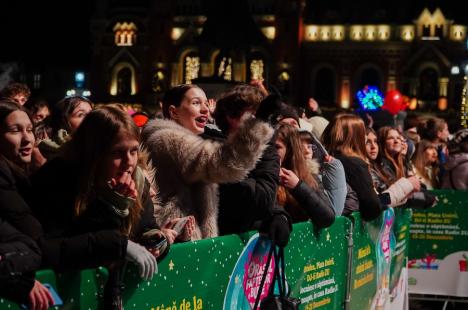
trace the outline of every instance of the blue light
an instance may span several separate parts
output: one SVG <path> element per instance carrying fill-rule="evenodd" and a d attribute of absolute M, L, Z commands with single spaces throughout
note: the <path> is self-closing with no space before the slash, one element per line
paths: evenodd
<path fill-rule="evenodd" d="M 80 88 L 84 86 L 85 79 L 85 75 L 84 72 L 76 72 L 75 75 L 75 84 L 77 88 Z"/>
<path fill-rule="evenodd" d="M 384 103 L 384 98 L 380 91 L 379 91 L 377 87 L 371 86 L 365 86 L 362 90 L 358 91 L 356 95 L 359 103 L 362 109 L 365 110 L 376 110 L 380 108 L 381 108 Z"/>

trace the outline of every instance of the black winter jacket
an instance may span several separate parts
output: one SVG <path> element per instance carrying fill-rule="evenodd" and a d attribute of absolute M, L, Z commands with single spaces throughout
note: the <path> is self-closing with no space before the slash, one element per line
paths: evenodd
<path fill-rule="evenodd" d="M 21 233 L 6 221 L 0 217 L 0 297 L 2 297 L 18 303 L 27 303 L 29 294 L 34 284 L 35 279 L 35 275 L 34 271 L 39 268 L 41 261 L 40 249 L 32 239 Z"/>

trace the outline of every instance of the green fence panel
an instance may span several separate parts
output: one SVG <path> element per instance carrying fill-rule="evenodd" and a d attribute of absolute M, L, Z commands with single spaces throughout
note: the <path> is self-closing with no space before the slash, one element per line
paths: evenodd
<path fill-rule="evenodd" d="M 426 210 L 414 210 L 411 223 L 411 228 L 409 258 L 409 292 L 414 293 L 468 297 L 468 191 L 437 190 L 433 191 L 439 198 L 438 204 L 433 208 Z"/>
<path fill-rule="evenodd" d="M 348 255 L 346 234 L 350 227 L 350 220 L 340 216 L 331 227 L 315 232 L 311 223 L 302 223 L 294 225 L 294 229 L 289 243 L 285 250 L 286 273 L 291 290 L 291 295 L 301 299 L 301 309 L 342 309 L 344 305 L 346 286 L 347 267 Z"/>
<path fill-rule="evenodd" d="M 395 250 L 392 256 L 391 270 L 390 275 L 390 292 L 393 292 L 392 296 L 396 295 L 395 289 L 397 288 L 401 273 L 404 267 L 406 268 L 408 253 L 409 249 L 410 231 L 410 225 L 412 214 L 412 209 L 395 208 L 395 221 L 393 227 L 394 234 L 396 241 Z"/>

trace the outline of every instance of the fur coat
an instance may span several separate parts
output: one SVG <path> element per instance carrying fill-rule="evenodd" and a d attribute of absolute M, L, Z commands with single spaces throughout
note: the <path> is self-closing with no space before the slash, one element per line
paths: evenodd
<path fill-rule="evenodd" d="M 162 207 L 155 207 L 156 218 L 161 227 L 173 218 L 193 215 L 196 220 L 195 230 L 192 236 L 192 240 L 214 237 L 218 235 L 217 219 L 218 215 L 218 183 L 238 182 L 244 179 L 257 163 L 273 134 L 273 129 L 265 123 L 255 119 L 249 119 L 244 122 L 237 132 L 232 135 L 224 142 L 207 139 L 198 136 L 171 120 L 154 120 L 147 124 L 142 133 L 144 145 L 150 156 L 150 165 L 155 168 L 153 181 L 158 189 Z"/>

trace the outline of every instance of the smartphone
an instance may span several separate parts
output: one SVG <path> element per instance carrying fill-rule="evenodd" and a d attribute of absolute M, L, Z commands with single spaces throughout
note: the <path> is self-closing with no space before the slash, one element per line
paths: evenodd
<path fill-rule="evenodd" d="M 48 289 L 51 294 L 53 298 L 54 303 L 53 306 L 61 306 L 63 305 L 63 301 L 62 300 L 54 288 L 50 284 L 46 283 L 42 284 Z"/>
<path fill-rule="evenodd" d="M 313 157 L 315 158 L 321 163 L 323 162 L 325 157 L 329 155 L 327 151 L 320 141 L 319 140 L 314 134 L 311 134 L 312 138 L 312 143 L 315 147 L 314 148 L 314 152 Z"/>
<path fill-rule="evenodd" d="M 167 245 L 167 240 L 168 239 L 164 238 L 159 241 L 159 242 L 155 244 L 154 248 L 160 251 L 161 252 L 163 252 L 165 248 Z"/>
<path fill-rule="evenodd" d="M 182 232 L 186 224 L 189 219 L 188 215 L 187 217 L 182 218 L 176 223 L 172 229 L 176 231 L 179 235 Z"/>
<path fill-rule="evenodd" d="M 50 284 L 46 283 L 42 283 L 44 287 L 46 287 L 52 296 L 53 300 L 53 304 L 48 305 L 51 307 L 54 306 L 61 306 L 63 305 L 63 301 L 62 300 L 59 296 L 55 289 Z M 22 304 L 20 305 L 21 309 L 29 309 L 29 306 L 25 305 L 26 304 Z"/>

